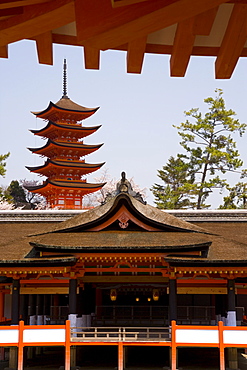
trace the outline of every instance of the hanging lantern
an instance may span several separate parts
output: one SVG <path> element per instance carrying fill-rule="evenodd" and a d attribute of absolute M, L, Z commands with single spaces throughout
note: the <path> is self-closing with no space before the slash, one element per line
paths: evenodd
<path fill-rule="evenodd" d="M 111 289 L 110 292 L 110 297 L 111 301 L 116 301 L 117 297 L 117 293 L 116 289 Z"/>
<path fill-rule="evenodd" d="M 153 299 L 154 301 L 158 301 L 159 299 L 159 290 L 157 289 L 153 289 Z"/>

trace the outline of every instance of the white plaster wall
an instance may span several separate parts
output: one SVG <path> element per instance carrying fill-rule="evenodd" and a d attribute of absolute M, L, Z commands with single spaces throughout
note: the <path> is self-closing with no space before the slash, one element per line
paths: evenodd
<path fill-rule="evenodd" d="M 23 342 L 26 343 L 32 343 L 39 342 L 37 343 L 48 342 L 65 342 L 65 329 L 25 329 L 23 335 Z"/>
<path fill-rule="evenodd" d="M 225 330 L 223 333 L 223 342 L 226 344 L 246 344 L 247 347 L 247 330 Z"/>
<path fill-rule="evenodd" d="M 210 330 L 190 329 L 177 329 L 176 332 L 176 342 L 179 343 L 219 343 L 218 330 Z"/>

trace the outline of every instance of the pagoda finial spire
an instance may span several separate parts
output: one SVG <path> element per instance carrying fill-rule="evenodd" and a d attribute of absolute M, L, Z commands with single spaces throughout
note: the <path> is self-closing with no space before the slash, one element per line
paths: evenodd
<path fill-rule="evenodd" d="M 63 70 L 63 94 L 62 98 L 68 98 L 67 91 L 67 63 L 66 59 L 64 59 Z"/>

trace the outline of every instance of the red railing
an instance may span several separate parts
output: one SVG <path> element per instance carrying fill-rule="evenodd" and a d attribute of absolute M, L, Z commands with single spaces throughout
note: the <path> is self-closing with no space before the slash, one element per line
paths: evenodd
<path fill-rule="evenodd" d="M 65 346 L 65 370 L 70 370 L 70 347 L 77 345 L 114 345 L 118 346 L 118 370 L 123 370 L 123 347 L 139 345 L 146 346 L 167 346 L 171 347 L 171 370 L 176 370 L 177 365 L 176 360 L 176 352 L 178 347 L 214 347 L 219 349 L 219 354 L 220 370 L 225 370 L 225 366 L 224 349 L 229 347 L 242 348 L 247 347 L 247 327 L 233 327 L 224 326 L 222 322 L 215 326 L 176 325 L 174 320 L 170 328 L 145 328 L 141 327 L 129 328 L 109 328 L 109 334 L 106 328 L 70 328 L 70 322 L 67 320 L 65 325 L 24 325 L 24 321 L 20 321 L 19 325 L 13 326 L 4 326 L 0 327 L 0 347 L 9 347 L 13 346 L 18 347 L 18 370 L 23 370 L 23 348 L 26 346 Z M 84 335 L 87 331 L 90 335 Z M 93 340 L 89 339 L 92 334 Z M 169 336 L 165 335 L 166 330 Z M 107 341 L 107 333 L 109 339 Z M 145 334 L 147 337 L 145 341 Z"/>

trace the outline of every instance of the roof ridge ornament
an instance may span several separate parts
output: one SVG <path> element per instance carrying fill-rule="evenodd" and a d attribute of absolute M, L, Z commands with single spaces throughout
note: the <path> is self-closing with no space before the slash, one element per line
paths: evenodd
<path fill-rule="evenodd" d="M 67 94 L 67 63 L 66 59 L 64 59 L 63 70 L 63 94 L 62 98 L 69 99 L 69 98 Z"/>
<path fill-rule="evenodd" d="M 146 204 L 146 203 L 143 199 L 142 194 L 139 192 L 134 191 L 130 181 L 126 178 L 126 174 L 124 171 L 121 173 L 121 177 L 120 181 L 118 181 L 116 186 L 116 190 L 112 192 L 108 192 L 106 195 L 105 201 L 102 203 L 104 204 L 109 200 L 113 198 L 119 194 L 122 193 L 128 194 L 133 197 L 139 201 L 144 204 Z"/>

